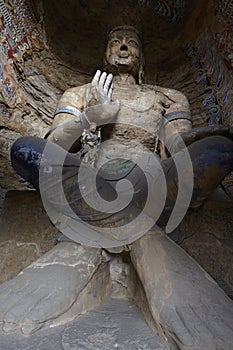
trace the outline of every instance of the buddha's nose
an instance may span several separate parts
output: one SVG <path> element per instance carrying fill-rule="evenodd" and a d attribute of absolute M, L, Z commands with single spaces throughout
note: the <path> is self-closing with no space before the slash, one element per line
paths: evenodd
<path fill-rule="evenodd" d="M 128 51 L 128 49 L 127 45 L 123 44 L 120 48 L 121 51 Z"/>

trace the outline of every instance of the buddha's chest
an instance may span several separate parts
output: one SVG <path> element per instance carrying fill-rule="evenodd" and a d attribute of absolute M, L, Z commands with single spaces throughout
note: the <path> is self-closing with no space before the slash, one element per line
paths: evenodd
<path fill-rule="evenodd" d="M 155 140 L 159 135 L 163 119 L 163 114 L 164 110 L 161 104 L 158 96 L 154 90 L 142 86 L 124 87 L 115 85 L 113 93 L 112 100 L 114 102 L 118 101 L 120 104 L 120 109 L 115 124 L 105 129 L 107 133 L 105 134 L 107 139 L 116 137 L 126 141 L 130 139 L 135 139 L 144 144 L 154 144 L 148 148 L 154 148 Z"/>
<path fill-rule="evenodd" d="M 133 112 L 141 113 L 146 112 L 153 108 L 156 103 L 156 93 L 154 90 L 146 88 L 139 86 L 132 87 L 128 86 L 121 86 L 115 85 L 114 88 L 113 92 L 112 99 L 113 102 L 118 101 L 121 103 L 121 110 L 131 110 L 133 114 Z"/>

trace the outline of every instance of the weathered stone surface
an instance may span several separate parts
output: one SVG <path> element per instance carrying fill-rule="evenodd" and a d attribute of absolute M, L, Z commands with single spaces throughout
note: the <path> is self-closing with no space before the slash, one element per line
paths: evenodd
<path fill-rule="evenodd" d="M 0 271 L 0 284 L 14 277 L 23 270 L 23 268 L 29 265 L 41 256 L 41 251 L 36 243 L 27 243 L 12 241 L 6 241 L 0 243 L 0 254 L 1 258 Z"/>
<path fill-rule="evenodd" d="M 0 216 L 2 211 L 5 197 L 8 190 L 27 190 L 27 186 L 26 182 L 17 175 L 13 169 L 10 162 L 6 157 L 0 156 Z M 1 145 L 1 140 L 0 143 Z"/>
<path fill-rule="evenodd" d="M 0 213 L 1 213 L 3 206 L 4 199 L 6 194 L 7 190 L 0 187 Z"/>
<path fill-rule="evenodd" d="M 142 282 L 154 321 L 161 336 L 174 342 L 180 349 L 184 350 L 188 349 L 199 350 L 211 349 L 215 350 L 219 349 L 232 350 L 233 330 L 232 326 L 233 310 L 233 303 L 212 279 L 192 258 L 187 255 L 183 249 L 178 246 L 165 235 L 160 229 L 156 229 L 134 243 L 133 242 L 131 256 L 135 267 Z"/>
<path fill-rule="evenodd" d="M 56 241 L 57 230 L 50 222 L 45 212 L 39 195 L 34 191 L 8 191 L 5 198 L 4 205 L 0 219 L 0 250 L 4 253 L 1 260 L 0 281 L 3 282 L 15 276 L 23 269 L 55 245 Z"/>
<path fill-rule="evenodd" d="M 24 63 L 23 69 L 28 77 L 30 76 L 34 76 L 36 72 L 41 76 L 45 77 L 47 81 L 47 93 L 53 86 L 53 97 L 57 95 L 57 99 L 61 93 L 69 88 L 82 85 L 87 83 L 91 81 L 92 76 L 88 69 L 86 72 L 82 71 L 78 65 L 73 67 L 65 64 L 63 61 L 50 50 L 45 50 L 38 52 L 33 52 L 31 57 L 27 59 Z M 47 101 L 49 104 L 49 99 Z"/>
<path fill-rule="evenodd" d="M 233 202 L 221 197 L 225 201 L 213 200 L 209 200 L 201 209 L 186 216 L 184 220 L 172 235 L 172 238 L 180 244 L 186 251 L 190 255 L 217 281 L 220 283 L 229 295 L 233 295 L 233 241 L 232 226 Z"/>
<path fill-rule="evenodd" d="M 10 161 L 2 156 L 0 156 L 0 188 L 4 190 L 18 190 L 22 191 L 23 190 L 27 190 L 27 186 L 24 180 L 18 176 L 12 167 Z"/>
<path fill-rule="evenodd" d="M 119 300 L 113 300 L 100 308 L 88 314 L 82 318 L 83 321 L 77 329 L 74 324 L 69 330 L 65 331 L 63 337 L 63 343 L 64 349 L 69 350 L 71 339 L 75 349 L 80 349 L 85 350 L 89 349 L 104 350 L 116 349 L 129 350 L 141 349 L 150 350 L 167 350 L 172 349 L 171 345 L 157 336 L 156 334 L 152 334 L 146 326 L 142 317 L 134 305 L 127 301 Z M 71 338 L 71 331 L 73 330 Z"/>
<path fill-rule="evenodd" d="M 57 55 L 62 57 L 74 67 L 77 66 L 80 71 L 72 76 L 72 69 L 59 61 L 48 52 L 37 52 L 26 58 L 22 64 L 18 80 L 23 93 L 22 104 L 13 109 L 9 108 L 6 113 L 0 113 L 0 141 L 1 151 L 4 157 L 9 157 L 9 150 L 13 141 L 21 135 L 29 134 L 34 135 L 43 135 L 46 128 L 51 124 L 56 103 L 63 89 L 71 86 L 78 86 L 81 81 L 75 81 L 76 76 L 83 82 L 101 63 L 102 49 L 98 44 L 98 40 L 103 43 L 103 37 L 107 31 L 106 19 L 111 9 L 116 14 L 111 20 L 111 25 L 126 23 L 134 24 L 138 23 L 138 17 L 139 3 L 136 5 L 131 2 L 123 12 L 125 2 L 121 1 L 109 8 L 112 4 L 96 0 L 92 9 L 87 1 L 81 1 L 76 4 L 72 1 L 67 7 L 66 2 L 58 2 L 54 1 L 44 2 L 44 8 L 46 12 L 47 30 L 50 30 L 50 37 Z M 185 40 L 196 40 L 198 33 L 205 28 L 207 18 L 209 26 L 213 16 L 212 1 L 210 6 L 199 0 L 189 24 L 186 19 L 182 23 L 177 25 L 175 30 L 174 24 L 165 22 L 157 16 L 151 16 L 151 2 L 139 2 L 147 5 L 144 16 L 144 32 L 146 36 L 145 49 L 146 54 L 149 58 L 148 67 L 148 82 L 154 83 L 156 76 L 160 82 L 162 68 L 168 82 L 167 86 L 177 88 L 186 93 L 191 103 L 195 126 L 206 123 L 207 114 L 202 102 L 204 97 L 209 97 L 209 90 L 200 81 L 196 81 L 184 59 L 185 55 L 182 46 Z M 187 250 L 194 256 L 198 256 L 202 265 L 209 264 L 212 275 L 218 279 L 221 274 L 228 284 L 232 284 L 232 250 L 227 248 L 227 241 L 231 246 L 232 240 L 227 235 L 223 237 L 211 232 L 207 228 L 204 240 L 201 233 L 196 231 L 194 236 L 184 241 Z M 41 216 L 39 221 L 30 219 L 22 231 L 17 226 L 16 240 L 11 244 L 3 234 L 2 249 L 8 248 L 8 258 L 11 251 L 26 255 L 29 260 L 23 261 L 26 265 L 39 254 L 49 248 L 48 242 L 41 242 L 36 232 L 34 237 L 37 244 L 26 240 L 30 233 L 29 226 L 39 228 L 42 221 Z M 111 342 L 115 335 L 111 328 L 109 334 L 98 332 L 91 337 L 80 342 L 72 333 L 71 339 L 62 343 L 57 343 L 56 350 L 60 347 L 69 349 L 72 347 L 83 346 L 90 349 L 95 343 L 101 349 L 112 346 L 122 348 L 149 347 L 146 343 L 123 342 L 122 346 Z M 212 345 L 213 337 L 206 329 L 202 328 L 203 322 L 209 323 L 209 319 L 202 316 L 206 305 L 203 300 L 195 302 L 194 297 L 194 309 L 197 304 L 201 309 L 197 316 L 191 307 L 183 308 L 180 312 L 181 316 L 185 315 L 185 321 L 188 325 L 189 332 L 205 332 L 205 341 L 201 334 L 197 336 L 203 340 L 207 347 L 212 349 L 217 344 Z M 192 340 L 181 321 L 173 310 L 162 315 L 168 323 L 168 336 L 177 343 Z M 228 342 L 230 333 L 226 334 L 224 329 L 221 335 L 219 326 L 222 309 L 219 310 L 220 316 L 213 312 L 210 324 L 217 328 L 216 334 L 220 334 L 216 342 L 221 342 L 223 338 Z M 116 288 L 123 284 L 121 289 L 115 288 L 116 294 L 128 286 L 124 286 L 125 280 L 120 277 L 127 271 L 123 268 L 118 270 L 119 275 L 114 281 Z M 216 262 L 212 261 L 212 257 L 220 245 L 223 249 L 217 257 L 222 261 L 225 253 L 226 261 L 229 266 L 225 269 L 224 263 L 219 265 L 216 270 Z M 8 220 L 4 230 L 11 239 L 12 233 L 16 231 L 16 227 Z M 171 76 L 171 71 L 179 60 L 188 69 L 182 73 L 182 68 Z M 50 339 L 45 337 L 49 343 L 39 342 L 38 349 L 43 347 L 51 347 Z M 8 330 L 13 330 L 15 326 L 10 313 L 9 319 Z M 25 311 L 25 302 L 22 306 L 15 308 L 13 312 L 20 313 Z M 14 222 L 21 227 L 22 219 L 20 215 L 14 217 Z M 51 286 L 51 279 L 47 286 L 47 290 L 59 287 L 59 283 Z M 27 330 L 28 333 L 38 328 L 30 324 Z M 76 313 L 86 309 L 76 305 Z M 202 345 L 196 343 L 193 348 L 200 350 Z M 188 226 L 185 231 L 187 235 L 192 235 Z M 24 294 L 24 303 L 30 293 L 30 289 L 28 294 Z M 58 302 L 64 297 L 64 293 L 59 295 Z M 199 317 L 204 319 L 199 328 Z M 152 306 L 154 301 L 152 295 L 152 300 L 147 298 Z M 106 270 L 104 279 L 108 280 L 108 274 Z M 10 226 L 10 232 L 6 231 L 6 226 Z M 58 275 L 58 270 L 54 270 L 54 276 Z M 192 1 L 187 8 L 191 11 Z M 100 30 L 93 32 L 93 26 Z M 53 15 L 60 12 L 62 17 Z M 172 55 L 175 47 L 177 55 Z M 162 269 L 163 265 L 158 261 L 158 265 Z M 162 249 L 157 255 L 161 258 Z M 206 219 L 210 226 L 214 224 Z M 177 334 L 183 339 L 177 340 Z M 44 275 L 51 278 L 51 273 Z M 27 208 L 27 212 L 31 212 L 31 208 Z M 153 266 L 153 274 L 157 271 Z M 60 7 L 65 5 L 65 11 Z M 64 22 L 70 24 L 64 27 Z M 51 73 L 51 67 L 56 71 Z M 56 305 L 57 298 L 52 305 Z M 73 312 L 68 318 L 74 316 Z M 141 268 L 146 268 L 142 263 Z M 57 30 L 61 26 L 63 30 Z M 21 201 L 17 205 L 21 207 Z M 80 72 L 83 68 L 85 73 Z M 21 322 L 20 316 L 17 321 Z M 37 277 L 33 275 L 32 280 Z M 71 276 L 69 272 L 67 278 Z M 60 282 L 64 283 L 64 278 Z M 85 294 L 81 296 L 85 299 Z M 81 297 L 80 302 L 84 302 Z M 51 317 L 51 313 L 46 317 Z M 78 35 L 82 32 L 83 36 Z M 205 249 L 203 249 L 203 240 Z M 208 264 L 206 259 L 208 255 Z M 155 292 L 155 300 L 157 296 Z"/>
<path fill-rule="evenodd" d="M 150 313 L 145 302 L 145 296 L 141 285 L 129 259 L 129 255 L 113 255 L 103 252 L 99 249 L 83 247 L 75 243 L 65 242 L 59 244 L 25 269 L 16 277 L 10 281 L 5 283 L 0 286 L 0 324 L 3 320 L 3 330 L 7 333 L 19 330 L 24 334 L 30 334 L 43 327 L 53 327 L 65 324 L 82 314 L 93 309 L 111 297 L 119 299 L 133 299 L 142 307 L 147 320 L 150 318 Z"/>
<path fill-rule="evenodd" d="M 78 298 L 100 265 L 102 260 L 100 249 L 89 248 L 85 248 L 75 243 L 70 243 L 61 243 L 54 248 L 21 272 L 18 276 L 0 286 L 0 323 L 3 323 L 2 327 L 5 333 L 11 333 L 19 330 L 24 334 L 30 334 L 43 327 L 48 320 L 51 325 L 52 320 L 59 318 L 60 315 L 64 315 L 58 324 L 67 322 L 72 315 L 73 317 L 85 312 L 90 308 L 94 302 L 89 303 L 88 297 L 93 291 L 97 292 L 98 288 L 84 292 L 82 297 Z M 70 312 L 71 306 L 75 307 L 75 313 Z M 99 288 L 105 296 L 104 288 Z M 101 286 L 99 280 L 98 286 Z M 77 299 L 77 305 L 74 303 Z M 68 317 L 66 313 L 68 310 Z"/>
<path fill-rule="evenodd" d="M 115 349 L 126 350 L 176 350 L 174 348 L 151 331 L 145 322 L 141 314 L 134 304 L 125 300 L 110 300 L 109 302 L 95 310 L 88 313 L 65 325 L 54 328 L 42 330 L 28 337 L 16 333 L 8 335 L 0 333 L 0 350 L 48 350 L 111 350 Z"/>

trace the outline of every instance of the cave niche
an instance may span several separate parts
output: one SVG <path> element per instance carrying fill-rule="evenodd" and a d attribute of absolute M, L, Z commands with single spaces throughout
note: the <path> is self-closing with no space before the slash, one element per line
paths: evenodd
<path fill-rule="evenodd" d="M 178 1 L 160 0 L 142 1 L 130 0 L 126 1 L 90 0 L 32 0 L 9 0 L 0 2 L 1 35 L 0 56 L 1 77 L 0 84 L 0 196 L 2 209 L 5 193 L 10 190 L 29 190 L 30 186 L 17 176 L 11 168 L 9 160 L 9 151 L 13 142 L 22 135 L 32 135 L 43 136 L 52 123 L 57 101 L 67 88 L 84 84 L 90 81 L 96 69 L 101 68 L 106 39 L 109 30 L 115 26 L 125 24 L 134 25 L 142 34 L 146 65 L 145 72 L 145 83 L 156 84 L 177 89 L 185 93 L 190 103 L 194 127 L 219 124 L 232 125 L 233 121 L 232 88 L 232 80 L 233 64 L 232 55 L 233 35 L 231 21 L 233 9 L 230 1 L 213 0 L 208 2 L 189 0 Z M 206 261 L 204 252 L 211 246 L 212 251 L 216 253 L 217 246 L 223 242 L 222 236 L 208 239 L 204 242 L 206 248 L 201 250 L 201 241 L 192 248 L 192 244 L 186 240 L 184 244 L 189 252 L 195 256 L 216 279 L 221 279 L 232 288 L 233 283 L 230 271 L 232 271 L 232 260 L 230 252 L 232 239 L 224 227 L 226 242 L 230 242 L 228 249 L 225 245 L 219 256 L 227 255 L 227 263 L 217 268 L 211 255 Z M 225 214 L 227 223 L 232 209 L 231 205 L 218 207 L 209 205 L 207 213 L 216 212 L 221 216 L 221 209 Z M 208 217 L 210 227 L 204 229 L 211 235 L 211 227 L 216 226 L 214 219 Z M 226 185 L 232 192 L 232 176 L 226 180 Z"/>

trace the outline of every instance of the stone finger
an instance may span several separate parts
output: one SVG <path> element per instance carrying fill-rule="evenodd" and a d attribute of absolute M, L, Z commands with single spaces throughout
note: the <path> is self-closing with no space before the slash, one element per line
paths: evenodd
<path fill-rule="evenodd" d="M 111 99 L 113 90 L 113 85 L 112 83 L 108 91 L 108 95 L 107 93 L 109 99 Z"/>
<path fill-rule="evenodd" d="M 93 79 L 92 80 L 92 85 L 98 85 L 101 74 L 101 71 L 99 70 L 97 70 Z"/>
<path fill-rule="evenodd" d="M 112 78 L 113 80 L 113 75 L 111 74 L 109 74 L 106 78 L 104 85 L 104 91 L 107 95 L 109 91 L 110 87 L 111 89 Z"/>
<path fill-rule="evenodd" d="M 106 72 L 103 72 L 100 77 L 99 82 L 99 84 L 100 88 L 104 89 L 104 85 L 106 80 L 107 74 Z"/>

